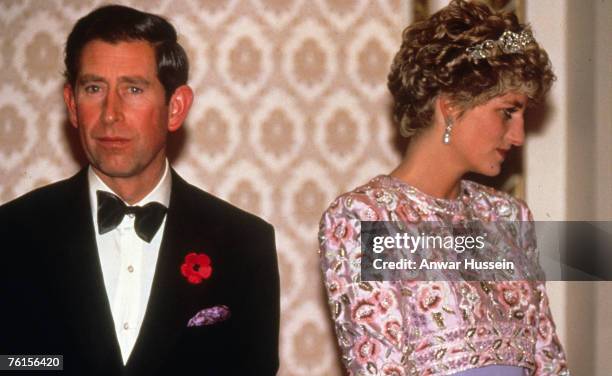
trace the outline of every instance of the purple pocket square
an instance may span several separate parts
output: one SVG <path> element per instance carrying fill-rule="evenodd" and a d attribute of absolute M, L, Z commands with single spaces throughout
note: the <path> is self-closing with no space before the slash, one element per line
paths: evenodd
<path fill-rule="evenodd" d="M 230 312 L 229 307 L 223 305 L 219 305 L 204 309 L 200 311 L 188 321 L 187 327 L 196 327 L 201 326 L 210 325 L 224 321 L 230 318 Z"/>

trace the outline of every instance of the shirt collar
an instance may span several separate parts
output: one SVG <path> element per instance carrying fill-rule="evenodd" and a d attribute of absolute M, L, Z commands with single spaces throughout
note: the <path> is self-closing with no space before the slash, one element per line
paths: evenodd
<path fill-rule="evenodd" d="M 165 165 L 165 169 L 162 177 L 152 191 L 148 193 L 145 197 L 138 202 L 133 205 L 135 206 L 143 206 L 150 202 L 158 202 L 167 207 L 169 206 L 171 189 L 171 175 L 168 161 L 166 158 Z M 92 213 L 95 220 L 97 217 L 97 200 L 96 191 L 100 190 L 112 193 L 119 197 L 120 196 L 116 193 L 101 180 L 90 165 L 88 169 L 88 175 L 89 195 Z"/>

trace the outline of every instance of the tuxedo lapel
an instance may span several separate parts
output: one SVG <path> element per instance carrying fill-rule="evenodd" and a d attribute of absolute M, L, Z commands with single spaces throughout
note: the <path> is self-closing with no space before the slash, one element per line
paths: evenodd
<path fill-rule="evenodd" d="M 121 362 L 110 306 L 108 302 L 95 239 L 95 235 L 88 193 L 87 168 L 70 180 L 65 199 L 66 207 L 62 214 L 64 225 L 58 235 L 56 242 L 61 261 L 55 269 L 58 283 L 58 300 L 63 302 L 65 324 L 69 331 L 72 350 L 79 354 L 83 366 L 95 371 L 96 374 L 115 374 Z"/>
<path fill-rule="evenodd" d="M 197 248 L 205 238 L 205 234 L 194 215 L 189 199 L 188 185 L 172 170 L 172 187 L 169 207 L 150 297 L 148 302 L 144 319 L 137 341 L 127 364 L 128 374 L 155 374 L 158 367 L 173 351 L 178 337 L 186 328 L 188 320 L 196 312 L 198 307 L 206 302 L 206 297 L 210 282 L 206 279 L 197 285 L 190 284 L 180 272 L 186 253 L 198 252 Z"/>

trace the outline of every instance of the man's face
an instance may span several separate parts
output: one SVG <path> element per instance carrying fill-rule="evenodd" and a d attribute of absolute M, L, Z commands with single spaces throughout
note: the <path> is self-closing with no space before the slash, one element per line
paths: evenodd
<path fill-rule="evenodd" d="M 90 163 L 97 172 L 111 178 L 130 178 L 154 174 L 161 170 L 165 160 L 165 151 L 169 118 L 164 89 L 157 76 L 156 60 L 153 47 L 147 42 L 143 41 L 120 42 L 112 44 L 99 40 L 93 40 L 85 45 L 80 60 L 80 69 L 74 89 L 67 85 L 64 94 L 72 124 L 79 129 L 80 139 Z"/>

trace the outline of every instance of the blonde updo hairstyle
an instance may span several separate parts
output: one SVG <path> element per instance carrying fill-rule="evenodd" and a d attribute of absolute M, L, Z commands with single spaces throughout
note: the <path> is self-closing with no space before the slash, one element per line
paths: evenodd
<path fill-rule="evenodd" d="M 539 101 L 549 89 L 555 77 L 547 54 L 536 42 L 532 42 L 523 50 L 517 53 L 498 54 L 491 57 L 475 60 L 468 55 L 466 49 L 488 40 L 496 40 L 507 30 L 519 33 L 528 27 L 520 23 L 513 13 L 495 13 L 486 4 L 461 0 L 453 0 L 450 4 L 427 19 L 411 25 L 403 31 L 401 47 L 394 58 L 388 78 L 388 87 L 394 98 L 393 118 L 399 124 L 401 135 L 408 137 L 431 125 L 433 121 L 435 99 L 442 93 L 462 112 L 483 103 L 496 96 L 512 91 L 526 94 L 530 103 Z"/>

